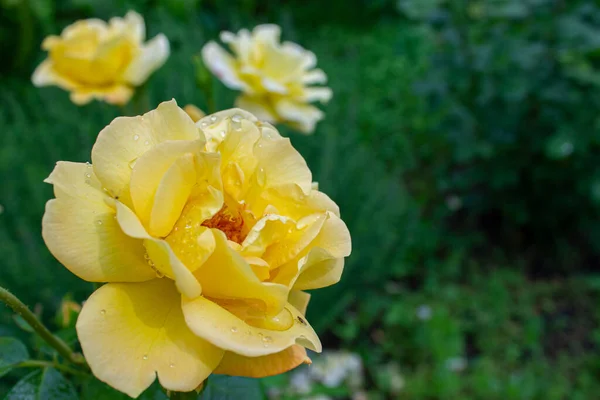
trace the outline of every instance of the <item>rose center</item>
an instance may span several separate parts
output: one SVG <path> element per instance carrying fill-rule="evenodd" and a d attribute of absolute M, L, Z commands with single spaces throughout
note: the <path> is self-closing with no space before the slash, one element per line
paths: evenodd
<path fill-rule="evenodd" d="M 225 205 L 210 219 L 205 221 L 200 225 L 210 228 L 214 228 L 224 232 L 228 240 L 241 244 L 244 240 L 246 235 L 244 228 L 244 220 L 238 211 L 232 211 Z"/>

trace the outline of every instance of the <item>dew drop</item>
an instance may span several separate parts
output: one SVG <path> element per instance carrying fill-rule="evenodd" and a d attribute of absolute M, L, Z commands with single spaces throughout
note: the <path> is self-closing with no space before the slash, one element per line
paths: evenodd
<path fill-rule="evenodd" d="M 273 320 L 275 322 L 279 322 L 280 320 L 280 318 L 278 317 L 274 317 Z"/>
<path fill-rule="evenodd" d="M 139 134 L 138 136 L 137 134 L 133 136 L 133 140 L 136 141 L 138 141 L 140 137 L 139 138 Z"/>
<path fill-rule="evenodd" d="M 100 312 L 101 315 L 105 315 L 106 314 L 106 310 L 102 309 Z"/>
<path fill-rule="evenodd" d="M 145 145 L 149 145 L 150 144 L 148 140 L 147 139 L 144 143 Z"/>
<path fill-rule="evenodd" d="M 175 366 L 176 365 L 172 363 L 168 366 L 171 368 L 174 368 Z"/>
<path fill-rule="evenodd" d="M 263 167 L 260 167 L 258 171 L 256 176 L 257 182 L 259 186 L 264 186 L 265 184 L 265 180 L 266 176 L 265 171 Z"/>
<path fill-rule="evenodd" d="M 86 184 L 91 185 L 91 180 L 87 179 L 85 181 Z"/>
<path fill-rule="evenodd" d="M 143 358 L 143 360 L 148 360 L 148 355 L 145 355 L 141 358 Z"/>
<path fill-rule="evenodd" d="M 217 117 L 213 115 L 213 116 L 210 117 L 211 122 L 215 122 L 217 121 Z"/>
<path fill-rule="evenodd" d="M 272 342 L 273 341 L 272 337 L 268 336 L 264 336 L 262 339 L 263 342 L 268 343 Z"/>
<path fill-rule="evenodd" d="M 201 123 L 201 127 L 205 128 L 206 126 L 207 128 L 208 124 L 206 121 L 202 121 Z"/>
<path fill-rule="evenodd" d="M 85 176 L 87 178 L 91 178 L 91 174 L 90 173 L 86 173 Z"/>
<path fill-rule="evenodd" d="M 242 117 L 240 115 L 237 114 L 235 115 L 230 119 L 234 122 L 237 123 L 241 122 Z"/>
<path fill-rule="evenodd" d="M 226 134 L 226 133 L 223 129 L 220 133 L 221 137 L 224 138 L 225 138 Z"/>
<path fill-rule="evenodd" d="M 263 345 L 266 349 L 267 347 L 268 349 L 269 345 L 268 343 L 264 343 Z"/>
<path fill-rule="evenodd" d="M 235 333 L 239 330 L 235 327 L 232 327 L 231 330 L 232 333 Z"/>
<path fill-rule="evenodd" d="M 89 162 L 87 162 L 85 163 L 88 168 L 92 167 L 91 166 L 91 163 Z"/>
<path fill-rule="evenodd" d="M 95 222 L 99 225 L 102 225 L 103 224 L 102 220 L 98 220 Z"/>

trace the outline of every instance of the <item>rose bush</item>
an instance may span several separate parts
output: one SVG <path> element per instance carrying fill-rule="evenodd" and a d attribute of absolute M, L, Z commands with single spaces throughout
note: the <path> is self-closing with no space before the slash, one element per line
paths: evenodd
<path fill-rule="evenodd" d="M 169 43 L 166 37 L 160 34 L 144 45 L 145 27 L 143 18 L 135 12 L 130 12 L 123 18 L 113 18 L 107 23 L 98 19 L 80 20 L 66 27 L 60 36 L 49 36 L 42 42 L 42 48 L 50 53 L 48 58 L 39 65 L 32 76 L 33 83 L 37 86 L 55 85 L 71 92 L 70 100 L 79 105 L 88 103 L 94 98 L 121 105 L 127 103 L 134 92 L 133 88 L 145 82 L 151 73 L 164 64 L 169 54 Z"/>
<path fill-rule="evenodd" d="M 332 90 L 327 87 L 312 87 L 313 84 L 323 84 L 327 82 L 326 74 L 320 69 L 314 69 L 317 61 L 315 54 L 292 42 L 279 43 L 281 31 L 278 25 L 267 24 L 255 27 L 251 34 L 247 29 L 241 29 L 237 35 L 230 32 L 221 32 L 221 40 L 228 45 L 233 52 L 233 56 L 214 42 L 209 42 L 202 50 L 203 62 L 228 87 L 243 92 L 236 100 L 236 106 L 251 112 L 262 120 L 270 122 L 284 122 L 304 133 L 312 133 L 317 122 L 324 117 L 323 112 L 309 103 L 316 101 L 327 103 L 332 98 Z"/>
<path fill-rule="evenodd" d="M 303 313 L 310 296 L 302 290 L 321 288 L 338 282 L 351 247 L 350 236 L 335 203 L 318 189 L 303 158 L 270 124 L 259 121 L 254 115 L 237 108 L 202 117 L 197 124 L 171 100 L 142 116 L 118 118 L 100 132 L 92 151 L 92 163 L 59 162 L 46 181 L 54 185 L 55 198 L 48 202 L 43 220 L 43 237 L 52 254 L 73 273 L 91 282 L 106 282 L 85 302 L 77 323 L 77 331 L 86 360 L 97 378 L 135 398 L 157 378 L 165 389 L 190 392 L 212 373 L 258 377 L 281 373 L 309 360 L 304 348 L 321 352 L 321 343 Z"/>

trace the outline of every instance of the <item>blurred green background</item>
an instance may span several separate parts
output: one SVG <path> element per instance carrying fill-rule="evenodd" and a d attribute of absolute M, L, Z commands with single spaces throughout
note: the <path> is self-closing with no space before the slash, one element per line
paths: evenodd
<path fill-rule="evenodd" d="M 34 89 L 30 75 L 44 56 L 39 48 L 42 38 L 81 18 L 122 16 L 131 8 L 145 16 L 149 38 L 162 31 L 171 41 L 172 56 L 151 78 L 148 85 L 152 108 L 168 98 L 206 108 L 203 94 L 195 87 L 193 57 L 223 29 L 235 31 L 268 22 L 282 25 L 283 39 L 297 42 L 316 53 L 319 65 L 327 74 L 335 95 L 314 135 L 306 137 L 281 127 L 307 160 L 320 187 L 339 204 L 353 239 L 353 250 L 340 284 L 315 292 L 307 314 L 327 349 L 346 349 L 361 355 L 365 369 L 360 399 L 598 399 L 600 389 L 600 3 L 590 0 L 332 0 L 328 1 L 226 0 L 0 0 L 0 282 L 32 306 L 43 304 L 42 317 L 50 323 L 66 292 L 81 302 L 94 289 L 59 265 L 43 245 L 40 223 L 46 201 L 52 197 L 51 187 L 42 182 L 58 160 L 87 161 L 97 133 L 116 116 L 131 112 L 96 102 L 80 108 L 70 103 L 67 93 L 55 88 Z M 357 397 L 358 390 L 344 384 L 335 389 L 316 383 L 308 394 L 286 396 L 299 399 L 319 394 L 341 399 Z M 236 95 L 214 80 L 218 108 L 230 108 Z M 262 382 L 270 393 L 286 393 L 289 374 Z M 19 334 L 6 309 L 0 313 L 0 335 Z"/>

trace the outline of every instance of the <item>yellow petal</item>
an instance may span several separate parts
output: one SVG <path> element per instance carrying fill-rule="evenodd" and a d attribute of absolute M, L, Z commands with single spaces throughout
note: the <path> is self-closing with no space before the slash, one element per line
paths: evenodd
<path fill-rule="evenodd" d="M 316 107 L 306 103 L 297 101 L 294 101 L 287 98 L 283 98 L 274 104 L 275 110 L 282 119 L 292 122 L 302 133 L 309 133 L 313 132 L 316 124 L 319 121 L 324 118 L 324 113 Z"/>
<path fill-rule="evenodd" d="M 279 282 L 286 272 L 296 276 L 290 281 L 289 285 L 295 289 L 300 290 L 316 289 L 332 285 L 336 283 L 340 280 L 344 265 L 344 257 L 350 256 L 351 248 L 351 241 L 350 234 L 344 222 L 334 214 L 328 213 L 326 220 L 318 234 L 310 244 L 310 251 L 302 254 L 302 258 L 296 262 L 292 262 L 288 265 L 281 268 L 281 276 L 273 280 Z"/>
<path fill-rule="evenodd" d="M 301 345 L 315 351 L 320 352 L 322 348 L 318 337 L 301 313 L 288 303 L 285 307 L 295 321 L 289 329 L 282 331 L 259 328 L 249 325 L 222 307 L 204 297 L 200 296 L 195 299 L 182 299 L 183 312 L 187 324 L 195 334 L 221 348 L 244 356 L 255 357 L 277 353 L 295 344 Z"/>
<path fill-rule="evenodd" d="M 51 85 L 55 85 L 63 89 L 67 90 L 71 90 L 77 86 L 77 84 L 71 80 L 66 77 L 62 76 L 55 71 L 51 60 L 47 59 L 40 64 L 35 70 L 32 76 L 32 82 L 34 86 L 39 87 Z"/>
<path fill-rule="evenodd" d="M 241 245 L 242 245 L 240 252 L 245 256 L 261 256 L 265 251 L 268 246 L 279 241 L 288 234 L 288 231 L 296 224 L 291 219 L 273 214 L 268 214 L 259 220 L 252 228 Z"/>
<path fill-rule="evenodd" d="M 176 160 L 164 175 L 156 191 L 155 197 L 150 219 L 149 231 L 154 236 L 163 237 L 168 235 L 181 213 L 196 182 L 196 177 L 194 157 L 192 153 L 187 153 Z"/>
<path fill-rule="evenodd" d="M 148 150 L 160 143 L 170 140 L 205 140 L 200 136 L 197 128 L 187 114 L 177 106 L 176 101 L 172 100 L 160 104 L 157 109 L 137 117 L 118 117 L 108 126 L 101 131 L 92 150 L 92 158 L 95 172 L 102 184 L 112 196 L 121 198 L 127 195 L 131 176 L 131 165 Z"/>
<path fill-rule="evenodd" d="M 106 200 L 111 200 L 103 191 L 100 183 L 95 176 L 91 165 L 79 163 L 59 162 L 52 173 L 45 182 L 53 184 L 56 198 L 48 202 L 42 222 L 42 236 L 52 254 L 73 273 L 85 280 L 99 282 L 134 282 L 148 280 L 154 278 L 154 273 L 145 260 L 143 242 L 125 235 L 114 218 L 115 210 Z"/>
<path fill-rule="evenodd" d="M 266 189 L 284 185 L 295 184 L 301 189 L 304 194 L 309 194 L 312 186 L 312 174 L 304 159 L 293 147 L 288 138 L 267 138 L 261 137 L 254 148 L 254 154 L 258 161 L 257 174 L 261 174 L 263 177 L 257 177 L 258 183 Z"/>
<path fill-rule="evenodd" d="M 180 261 L 166 241 L 154 238 L 149 235 L 135 214 L 125 205 L 116 200 L 117 216 L 117 220 L 124 233 L 131 237 L 139 239 L 144 239 L 144 245 L 148 255 L 159 273 L 175 280 L 177 288 L 183 295 L 192 298 L 199 296 L 202 292 L 202 288 L 190 270 Z"/>
<path fill-rule="evenodd" d="M 190 117 L 194 122 L 198 121 L 206 115 L 203 111 L 194 105 L 192 104 L 188 104 L 183 108 L 184 110 Z"/>
<path fill-rule="evenodd" d="M 288 298 L 288 302 L 295 307 L 298 311 L 304 315 L 306 315 L 307 306 L 310 300 L 311 294 L 298 290 L 291 290 Z"/>
<path fill-rule="evenodd" d="M 154 280 L 146 283 L 130 284 L 108 284 L 101 287 L 86 301 L 77 322 L 77 332 L 86 360 L 95 376 L 102 381 L 132 397 L 136 397 L 148 387 L 158 375 L 161 386 L 168 390 L 177 391 L 192 391 L 205 380 L 219 363 L 223 355 L 223 351 L 192 333 L 184 321 L 180 303 L 180 296 L 170 280 Z"/>
<path fill-rule="evenodd" d="M 216 43 L 211 41 L 206 44 L 202 49 L 201 53 L 204 63 L 209 70 L 228 87 L 232 89 L 243 90 L 247 88 L 247 85 L 240 79 L 239 74 L 235 65 L 235 61 L 232 56 Z"/>
<path fill-rule="evenodd" d="M 159 34 L 140 48 L 140 52 L 127 68 L 124 75 L 124 79 L 132 85 L 138 86 L 145 82 L 151 74 L 164 64 L 170 53 L 170 49 L 169 42 L 165 35 Z"/>
<path fill-rule="evenodd" d="M 97 99 L 105 101 L 110 104 L 123 105 L 129 101 L 133 94 L 133 90 L 127 86 L 119 84 L 114 84 L 116 85 L 105 87 L 78 87 L 73 89 L 70 96 L 72 102 L 78 105 L 83 105 L 88 103 L 94 99 Z"/>
<path fill-rule="evenodd" d="M 149 227 L 149 233 L 154 236 L 166 236 L 179 216 L 196 182 L 196 177 L 195 155 L 199 155 L 203 145 L 203 141 L 199 140 L 190 141 L 179 140 L 162 142 L 150 149 L 134 162 L 130 183 L 130 194 L 136 213 L 144 225 Z M 158 220 L 152 225 L 151 216 L 159 218 L 161 214 L 169 217 L 167 221 Z"/>
<path fill-rule="evenodd" d="M 280 121 L 277 115 L 265 97 L 241 95 L 235 99 L 235 106 L 248 111 L 255 115 L 258 119 L 262 121 L 275 122 Z"/>
<path fill-rule="evenodd" d="M 247 357 L 231 352 L 226 352 L 221 362 L 214 372 L 216 374 L 222 374 L 226 375 L 259 378 L 281 374 L 295 368 L 304 363 L 311 364 L 311 360 L 308 356 L 304 347 L 297 345 L 293 345 L 280 352 L 264 356 L 256 357 Z"/>
<path fill-rule="evenodd" d="M 201 284 L 204 296 L 219 299 L 253 299 L 263 301 L 267 314 L 275 314 L 281 310 L 287 299 L 287 287 L 283 285 L 263 282 L 258 279 L 249 265 L 242 256 L 228 246 L 227 239 L 223 232 L 212 228 L 216 244 L 215 250 L 205 263 L 193 273 Z"/>

